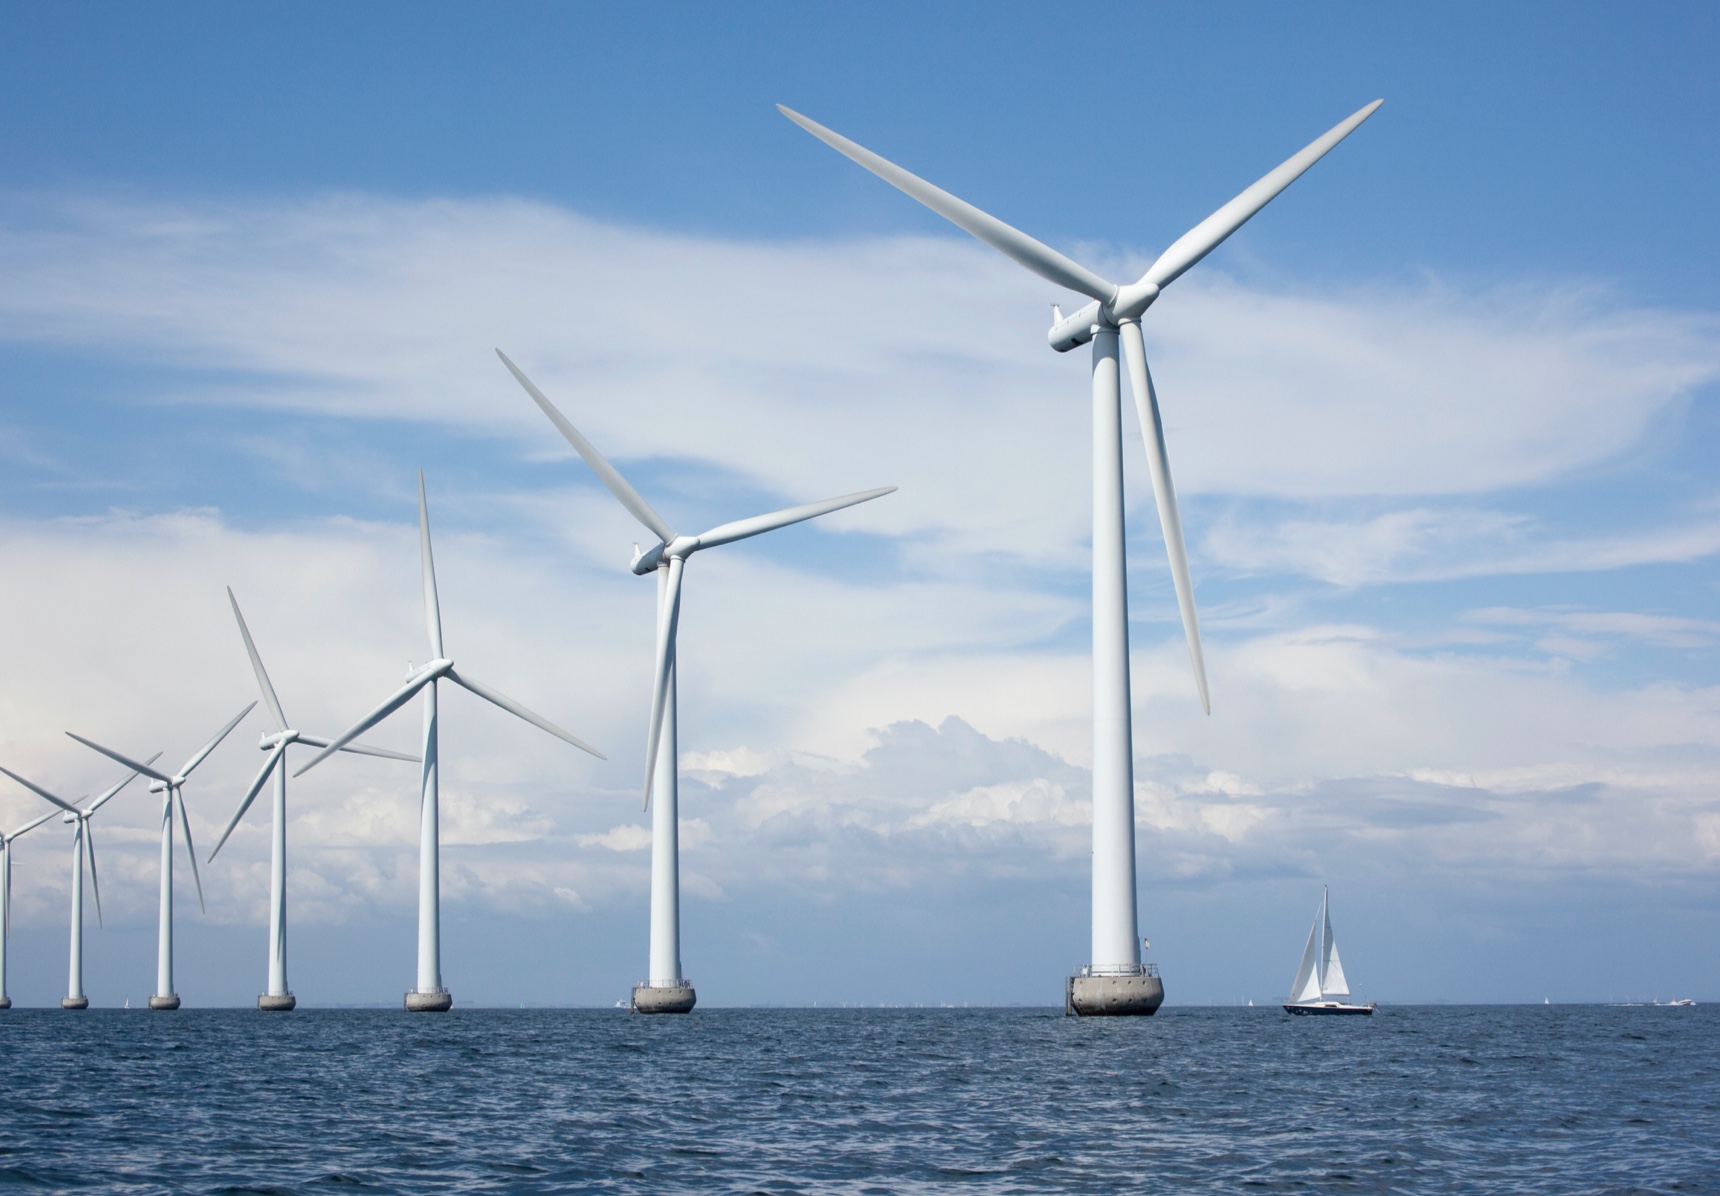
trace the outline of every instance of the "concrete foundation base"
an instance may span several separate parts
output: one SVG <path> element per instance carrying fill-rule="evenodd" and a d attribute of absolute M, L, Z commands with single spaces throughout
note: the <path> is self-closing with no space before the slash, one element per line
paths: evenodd
<path fill-rule="evenodd" d="M 63 1009 L 76 1010 L 83 1010 L 88 1008 L 89 1002 L 87 996 L 81 996 L 77 997 L 69 997 L 61 999 L 61 1005 Z"/>
<path fill-rule="evenodd" d="M 638 985 L 632 990 L 631 1007 L 633 1012 L 645 1014 L 686 1014 L 695 1007 L 696 995 L 691 983 L 683 982 L 674 986 L 660 986 Z"/>
<path fill-rule="evenodd" d="M 263 1011 L 292 1011 L 296 1005 L 296 999 L 291 993 L 286 994 L 261 994 L 258 999 L 258 1008 Z"/>
<path fill-rule="evenodd" d="M 413 1012 L 446 1012 L 451 1009 L 453 1002 L 451 993 L 445 991 L 435 992 L 422 992 L 412 991 L 405 994 L 404 1002 L 405 1010 Z"/>
<path fill-rule="evenodd" d="M 151 996 L 149 1000 L 149 1007 L 153 1010 L 178 1010 L 181 1005 L 181 1000 L 176 994 L 165 996 Z"/>
<path fill-rule="evenodd" d="M 1144 971 L 1138 974 L 1108 975 L 1074 975 L 1069 977 L 1066 990 L 1066 1014 L 1077 1016 L 1149 1016 L 1156 1012 L 1165 997 L 1162 982 L 1156 974 Z"/>
<path fill-rule="evenodd" d="M 0 1010 L 8 1009 L 13 1005 L 9 997 L 0 997 Z"/>

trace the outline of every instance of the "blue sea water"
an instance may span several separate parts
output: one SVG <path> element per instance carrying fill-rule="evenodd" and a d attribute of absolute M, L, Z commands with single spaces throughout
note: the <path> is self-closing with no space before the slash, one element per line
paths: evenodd
<path fill-rule="evenodd" d="M 1168 1008 L 1152 1019 L 1065 1019 L 1059 1010 L 699 1010 L 687 1017 L 646 1018 L 612 1010 L 458 1010 L 444 1017 L 375 1010 L 120 1012 L 15 1009 L 0 1015 L 0 1188 L 127 1193 L 484 1192 L 552 1193 L 1283 1192 L 1455 1193 L 1720 1192 L 1720 1017 L 1714 1007 L 1383 1007 L 1374 1018 L 1292 1018 L 1275 1009 Z"/>

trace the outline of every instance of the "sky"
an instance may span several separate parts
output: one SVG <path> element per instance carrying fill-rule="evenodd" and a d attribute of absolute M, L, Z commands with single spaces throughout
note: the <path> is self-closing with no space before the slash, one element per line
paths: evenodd
<path fill-rule="evenodd" d="M 649 698 L 654 586 L 626 569 L 639 529 L 496 362 L 503 347 L 680 531 L 882 484 L 895 495 L 696 558 L 688 569 L 680 635 L 684 964 L 704 1004 L 1058 1003 L 1064 974 L 1088 957 L 1090 428 L 1085 355 L 1048 350 L 1049 304 L 1071 300 L 795 129 L 773 105 L 798 109 L 1113 278 L 1135 278 L 1171 240 L 1343 116 L 1382 96 L 1376 116 L 1163 296 L 1144 320 L 1201 610 L 1214 711 L 1199 711 L 1132 410 L 1125 413 L 1141 924 L 1173 1004 L 1283 1000 L 1324 885 L 1356 995 L 1388 1002 L 1720 998 L 1720 232 L 1720 14 L 1700 4 L 1138 5 L 1071 16 L 1027 5 L 0 5 L 0 764 L 73 797 L 119 777 L 62 731 L 179 761 L 257 694 L 223 588 L 234 588 L 289 716 L 313 734 L 342 730 L 428 657 L 417 572 L 415 477 L 425 471 L 449 656 L 607 753 L 598 762 L 458 691 L 443 697 L 444 977 L 459 1004 L 612 1005 L 645 971 L 649 836 L 638 798 Z M 395 1003 L 412 980 L 417 820 L 412 766 L 342 757 L 291 783 L 289 978 L 304 1005 Z M 186 786 L 207 910 L 179 864 L 177 988 L 190 1005 L 248 1004 L 266 981 L 267 809 L 259 802 L 214 862 L 203 860 L 261 761 L 255 711 Z M 130 789 L 97 816 L 104 925 L 88 924 L 85 983 L 96 1005 L 141 1002 L 153 986 L 158 807 Z M 55 822 L 15 842 L 9 988 L 21 1005 L 64 993 L 69 833 Z M 45 808 L 9 781 L 0 796 L 7 831 Z M 418 718 L 408 709 L 372 737 L 410 751 Z"/>

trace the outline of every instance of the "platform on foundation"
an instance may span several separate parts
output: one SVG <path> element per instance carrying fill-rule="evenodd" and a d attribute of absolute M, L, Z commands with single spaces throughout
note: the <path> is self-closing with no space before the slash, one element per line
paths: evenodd
<path fill-rule="evenodd" d="M 281 1012 L 294 1010 L 296 1003 L 296 998 L 289 992 L 284 994 L 261 994 L 258 999 L 258 1008 L 263 1011 L 274 1011 Z"/>
<path fill-rule="evenodd" d="M 445 990 L 422 992 L 416 991 L 406 992 L 404 1000 L 405 1010 L 413 1012 L 448 1012 L 453 1004 L 451 993 Z"/>
<path fill-rule="evenodd" d="M 177 994 L 163 996 L 152 996 L 149 1000 L 149 1007 L 153 1010 L 178 1010 L 181 1005 L 181 1001 Z"/>
<path fill-rule="evenodd" d="M 12 1005 L 12 1000 L 8 997 L 0 997 L 0 1010 L 9 1009 Z"/>
<path fill-rule="evenodd" d="M 61 1004 L 63 1009 L 75 1010 L 83 1010 L 88 1008 L 89 1002 L 87 996 L 80 996 L 76 997 L 61 998 Z"/>
<path fill-rule="evenodd" d="M 1165 997 L 1163 987 L 1155 965 L 1147 964 L 1137 972 L 1096 974 L 1086 967 L 1068 977 L 1066 988 L 1066 1016 L 1149 1016 L 1156 1012 Z"/>
<path fill-rule="evenodd" d="M 690 982 L 683 981 L 675 985 L 656 986 L 643 984 L 634 987 L 632 991 L 631 1006 L 633 1012 L 645 1014 L 685 1014 L 693 1009 L 696 1002 L 696 994 Z"/>

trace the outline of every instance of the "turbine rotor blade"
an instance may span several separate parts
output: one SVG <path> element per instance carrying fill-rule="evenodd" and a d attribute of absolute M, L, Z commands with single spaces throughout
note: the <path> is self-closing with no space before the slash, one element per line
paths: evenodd
<path fill-rule="evenodd" d="M 662 518 L 625 479 L 507 356 L 498 348 L 495 353 L 545 414 L 621 504 L 666 545 L 676 539 L 676 534 Z"/>
<path fill-rule="evenodd" d="M 7 844 L 24 834 L 44 824 L 61 816 L 59 811 L 53 810 L 27 823 L 18 829 L 5 836 L 3 842 Z"/>
<path fill-rule="evenodd" d="M 350 742 L 337 750 L 351 753 L 416 763 L 422 762 L 420 756 Z M 297 741 L 308 746 L 322 748 L 329 746 L 328 740 L 303 734 L 299 734 Z"/>
<path fill-rule="evenodd" d="M 227 592 L 252 666 L 266 705 L 276 722 L 277 730 L 286 731 L 289 725 L 259 655 L 231 587 L 227 587 Z"/>
<path fill-rule="evenodd" d="M 607 758 L 598 750 L 503 694 L 449 668 L 444 677 L 480 697 L 576 747 L 602 759 Z"/>
<path fill-rule="evenodd" d="M 778 109 L 783 115 L 826 144 L 1011 259 L 1049 281 L 1108 304 L 1117 293 L 1117 286 L 1017 229 L 941 189 L 803 115 L 779 104 Z"/>
<path fill-rule="evenodd" d="M 187 852 L 190 861 L 199 898 L 200 910 L 206 913 L 206 908 L 188 817 L 181 793 L 177 786 L 173 788 L 172 798 L 178 812 L 181 826 L 185 836 Z"/>
<path fill-rule="evenodd" d="M 252 701 L 235 716 L 180 769 L 178 779 L 183 780 L 201 763 L 255 706 L 256 702 Z"/>
<path fill-rule="evenodd" d="M 328 743 L 318 755 L 295 771 L 292 776 L 301 776 L 316 765 L 343 748 L 353 739 L 362 734 L 397 710 L 413 697 L 424 685 L 430 683 L 438 674 L 434 669 L 424 669 L 414 678 L 351 728 Z"/>
<path fill-rule="evenodd" d="M 1360 109 L 1281 164 L 1182 236 L 1161 254 L 1137 284 L 1167 285 L 1197 263 L 1367 119 L 1384 101 L 1377 100 Z"/>
<path fill-rule="evenodd" d="M 101 794 L 85 808 L 85 814 L 92 814 L 98 810 L 127 786 L 140 775 L 136 770 Z M 159 751 L 150 757 L 146 763 L 152 764 L 161 757 L 163 753 Z"/>
<path fill-rule="evenodd" d="M 117 752 L 71 732 L 65 732 L 69 737 L 89 748 L 112 759 L 133 771 L 162 782 L 169 782 L 171 778 L 147 764 L 139 763 Z M 158 759 L 161 752 L 151 759 Z"/>
<path fill-rule="evenodd" d="M 221 835 L 219 840 L 208 856 L 211 863 L 242 818 L 275 768 L 283 759 L 287 744 L 283 742 L 277 745 L 270 754 Z"/>
<path fill-rule="evenodd" d="M 422 579 L 428 632 L 433 658 L 443 658 L 442 632 L 427 511 L 427 503 L 423 473 L 420 469 L 418 479 Z"/>
<path fill-rule="evenodd" d="M 93 841 L 93 829 L 87 816 L 81 819 L 81 848 L 84 852 L 88 863 L 98 916 L 98 926 L 104 925 L 99 888 L 99 878 Z"/>
<path fill-rule="evenodd" d="M 684 558 L 672 557 L 669 562 L 667 578 L 660 605 L 654 683 L 644 782 L 644 809 L 649 806 L 666 705 L 668 675 L 674 661 L 682 576 L 684 569 Z"/>
<path fill-rule="evenodd" d="M 888 486 L 806 504 L 720 525 L 696 537 L 700 549 L 733 542 L 845 508 L 894 492 L 898 487 Z"/>
<path fill-rule="evenodd" d="M 1124 321 L 1120 327 L 1127 367 L 1142 429 L 1161 528 L 1166 547 L 1179 608 L 1203 710 L 1210 715 L 1210 700 L 1186 550 L 1172 480 L 1162 421 L 1147 365 L 1139 322 Z"/>
<path fill-rule="evenodd" d="M 4 767 L 0 765 L 0 772 L 61 809 L 75 814 L 80 812 L 75 805 L 62 799 L 34 783 Z"/>

